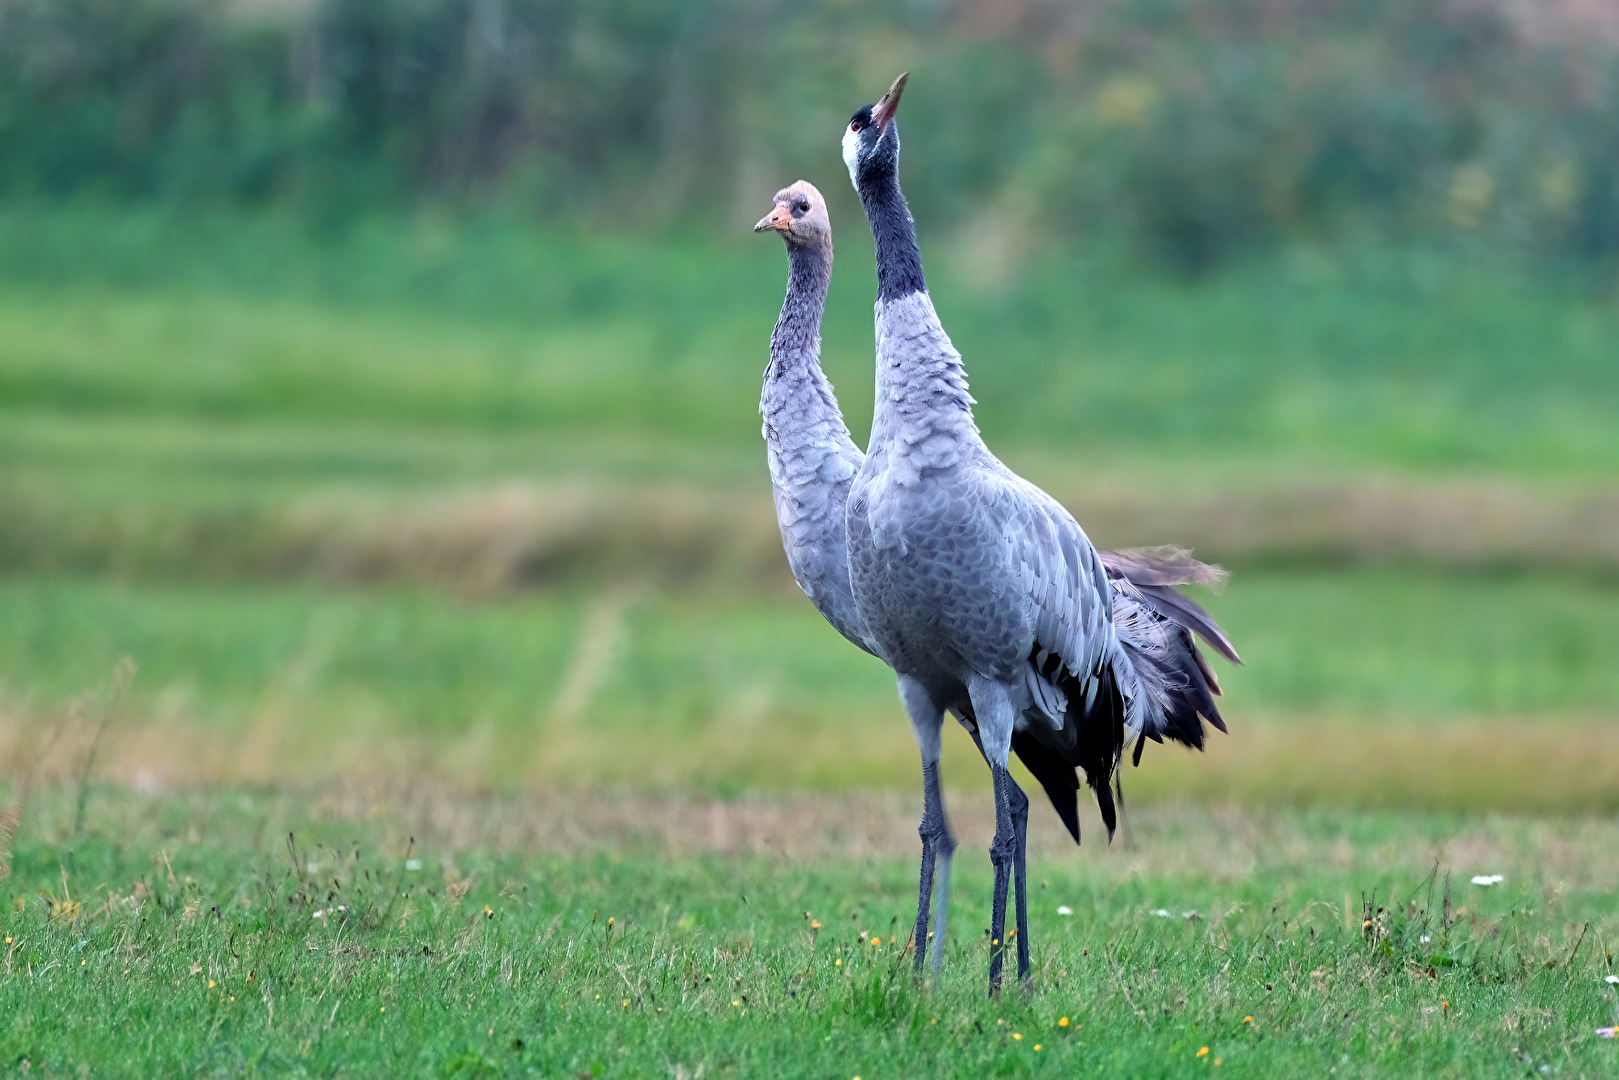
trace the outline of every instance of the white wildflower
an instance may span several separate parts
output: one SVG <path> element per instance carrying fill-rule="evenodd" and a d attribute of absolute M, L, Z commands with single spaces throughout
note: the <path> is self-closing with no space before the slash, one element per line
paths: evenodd
<path fill-rule="evenodd" d="M 1494 875 L 1475 875 L 1470 879 L 1472 884 L 1483 886 L 1489 886 L 1498 884 L 1504 881 L 1503 875 L 1496 874 Z"/>
<path fill-rule="evenodd" d="M 1619 984 L 1619 975 L 1610 974 L 1605 976 L 1604 982 L 1608 984 Z"/>
<path fill-rule="evenodd" d="M 1154 916 L 1167 918 L 1172 917 L 1172 913 L 1166 909 L 1161 908 L 1151 912 Z"/>
<path fill-rule="evenodd" d="M 405 865 L 405 869 L 409 871 L 414 871 L 421 870 L 423 865 L 421 859 L 407 859 Z"/>
<path fill-rule="evenodd" d="M 1056 910 L 1059 916 L 1070 916 L 1074 913 L 1071 907 L 1064 905 L 1059 905 Z"/>

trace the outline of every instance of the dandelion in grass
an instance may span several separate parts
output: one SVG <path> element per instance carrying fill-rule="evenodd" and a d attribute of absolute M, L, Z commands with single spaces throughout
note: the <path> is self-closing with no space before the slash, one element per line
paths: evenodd
<path fill-rule="evenodd" d="M 1035 1044 L 1032 1049 L 1037 1052 L 1040 1052 L 1043 1048 L 1042 1044 Z"/>
<path fill-rule="evenodd" d="M 1020 1033 L 1014 1032 L 1011 1037 L 1016 1041 L 1021 1041 L 1023 1037 Z"/>
<path fill-rule="evenodd" d="M 874 936 L 869 939 L 871 946 L 880 946 L 882 943 L 882 938 Z"/>
<path fill-rule="evenodd" d="M 1199 1058 L 1207 1056 L 1210 1048 L 1207 1046 L 1202 1046 L 1197 1052 L 1195 1056 Z"/>
<path fill-rule="evenodd" d="M 1246 1024 L 1250 1024 L 1254 1022 L 1254 1018 L 1250 1015 L 1248 1015 L 1243 1018 L 1242 1023 Z"/>
<path fill-rule="evenodd" d="M 1503 875 L 1497 874 L 1491 875 L 1474 875 L 1470 880 L 1472 884 L 1486 887 L 1502 883 L 1504 879 Z"/>
<path fill-rule="evenodd" d="M 1058 1026 L 1064 1028 L 1068 1027 L 1070 1024 L 1070 1017 L 1064 1016 L 1058 1020 Z"/>
<path fill-rule="evenodd" d="M 1059 905 L 1056 910 L 1057 914 L 1060 916 L 1071 916 L 1073 913 L 1073 909 L 1066 905 Z"/>

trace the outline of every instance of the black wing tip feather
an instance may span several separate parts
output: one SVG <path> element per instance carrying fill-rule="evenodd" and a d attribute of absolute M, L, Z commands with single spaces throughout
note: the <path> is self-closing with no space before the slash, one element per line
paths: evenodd
<path fill-rule="evenodd" d="M 1073 766 L 1058 753 L 1025 733 L 1014 733 L 1012 749 L 1031 774 L 1038 780 L 1055 810 L 1077 845 L 1081 842 L 1077 803 L 1078 781 Z"/>

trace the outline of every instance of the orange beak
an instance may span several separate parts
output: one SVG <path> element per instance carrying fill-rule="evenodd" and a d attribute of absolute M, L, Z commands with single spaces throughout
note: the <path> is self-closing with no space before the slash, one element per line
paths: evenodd
<path fill-rule="evenodd" d="M 792 221 L 791 213 L 785 202 L 776 205 L 770 213 L 756 224 L 753 231 L 758 234 L 772 228 L 781 231 L 786 231 L 790 228 Z"/>

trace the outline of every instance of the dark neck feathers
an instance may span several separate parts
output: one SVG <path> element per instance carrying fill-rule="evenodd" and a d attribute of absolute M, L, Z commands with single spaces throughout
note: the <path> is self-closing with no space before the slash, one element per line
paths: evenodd
<path fill-rule="evenodd" d="M 899 185 L 896 164 L 885 164 L 862 178 L 858 191 L 874 235 L 878 274 L 879 298 L 886 301 L 926 290 L 920 254 L 915 235 L 914 221 Z"/>

